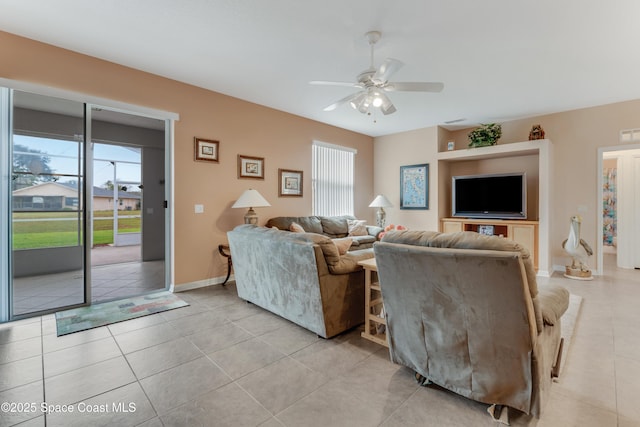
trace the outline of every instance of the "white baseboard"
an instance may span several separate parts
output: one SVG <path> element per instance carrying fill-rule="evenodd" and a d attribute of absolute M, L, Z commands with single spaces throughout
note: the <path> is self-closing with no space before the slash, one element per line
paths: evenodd
<path fill-rule="evenodd" d="M 540 277 L 550 277 L 550 275 L 554 272 L 549 273 L 549 271 L 545 270 L 538 270 L 536 275 Z"/>
<path fill-rule="evenodd" d="M 169 289 L 173 292 L 182 292 L 195 289 L 206 287 L 214 285 L 219 285 L 223 283 L 226 276 L 221 276 L 214 278 L 206 279 L 198 281 L 174 285 Z M 236 279 L 233 274 L 229 277 L 229 281 Z"/>

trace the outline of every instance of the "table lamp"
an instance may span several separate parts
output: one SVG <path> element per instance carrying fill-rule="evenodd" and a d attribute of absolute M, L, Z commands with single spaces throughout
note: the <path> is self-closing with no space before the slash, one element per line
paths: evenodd
<path fill-rule="evenodd" d="M 253 189 L 248 189 L 242 194 L 232 206 L 232 208 L 250 208 L 247 212 L 244 217 L 245 224 L 252 224 L 256 225 L 258 221 L 258 217 L 256 213 L 253 208 L 256 207 L 266 207 L 271 206 L 261 194 L 257 190 Z"/>
<path fill-rule="evenodd" d="M 386 218 L 386 214 L 383 208 L 386 207 L 393 207 L 393 205 L 384 195 L 380 194 L 372 201 L 369 207 L 378 207 L 377 216 L 377 225 L 384 228 Z"/>

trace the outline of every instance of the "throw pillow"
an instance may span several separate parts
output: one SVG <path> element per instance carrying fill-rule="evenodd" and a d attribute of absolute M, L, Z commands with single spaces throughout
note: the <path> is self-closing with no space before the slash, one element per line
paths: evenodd
<path fill-rule="evenodd" d="M 293 232 L 300 233 L 304 233 L 305 231 L 302 226 L 295 222 L 292 222 L 290 225 L 289 230 Z"/>
<path fill-rule="evenodd" d="M 366 221 L 364 220 L 347 220 L 348 228 L 348 236 L 364 236 L 369 235 L 365 225 Z"/>
<path fill-rule="evenodd" d="M 346 254 L 352 243 L 352 239 L 347 237 L 348 238 L 340 238 L 332 239 L 333 242 L 338 250 L 339 254 L 342 255 Z"/>

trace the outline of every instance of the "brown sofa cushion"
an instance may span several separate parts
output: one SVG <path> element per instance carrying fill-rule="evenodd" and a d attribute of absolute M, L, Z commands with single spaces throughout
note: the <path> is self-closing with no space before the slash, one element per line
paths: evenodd
<path fill-rule="evenodd" d="M 300 233 L 306 232 L 302 226 L 295 222 L 292 222 L 289 228 L 290 231 Z"/>
<path fill-rule="evenodd" d="M 336 246 L 340 255 L 343 255 L 347 253 L 352 244 L 352 238 L 335 238 L 337 239 L 332 239 L 332 240 Z"/>
<path fill-rule="evenodd" d="M 356 263 L 360 260 L 370 258 L 374 255 L 371 248 L 359 251 L 355 254 L 348 252 L 344 255 L 340 255 L 338 249 L 330 237 L 314 233 L 295 233 L 295 238 L 300 240 L 313 242 L 319 246 L 324 256 L 328 269 L 331 274 L 345 274 L 360 270 L 363 268 Z M 365 252 L 369 256 L 363 256 Z"/>

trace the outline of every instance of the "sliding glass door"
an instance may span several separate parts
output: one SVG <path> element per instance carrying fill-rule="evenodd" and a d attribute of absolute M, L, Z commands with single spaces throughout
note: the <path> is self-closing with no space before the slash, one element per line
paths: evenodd
<path fill-rule="evenodd" d="M 11 305 L 13 318 L 22 317 L 35 313 L 86 303 L 84 248 L 85 244 L 84 161 L 85 140 L 84 123 L 84 104 L 77 102 L 17 91 L 13 91 L 10 180 L 11 252 Z"/>
<path fill-rule="evenodd" d="M 107 109 L 94 107 L 91 111 L 91 142 L 88 155 L 92 160 L 92 181 L 90 202 L 92 243 L 89 247 L 90 251 L 91 299 L 94 303 L 133 296 L 166 289 L 165 272 L 165 225 L 165 121 Z"/>
<path fill-rule="evenodd" d="M 169 232 L 168 190 L 165 184 L 170 163 L 167 148 L 170 143 L 171 119 L 161 119 L 81 102 L 0 87 L 0 278 L 0 322 L 54 312 L 62 309 L 167 289 L 170 272 L 168 236 Z"/>

